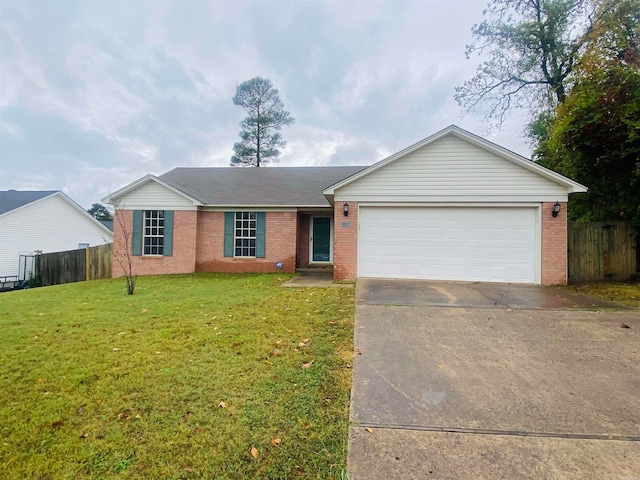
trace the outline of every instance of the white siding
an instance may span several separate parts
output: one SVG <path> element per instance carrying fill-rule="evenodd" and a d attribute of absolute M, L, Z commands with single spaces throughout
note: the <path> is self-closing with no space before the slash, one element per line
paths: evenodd
<path fill-rule="evenodd" d="M 0 276 L 18 274 L 19 254 L 31 254 L 35 250 L 40 250 L 44 253 L 77 249 L 79 243 L 87 243 L 91 246 L 112 242 L 112 236 L 76 208 L 60 197 L 56 195 L 15 210 L 0 217 Z"/>
<path fill-rule="evenodd" d="M 567 189 L 541 176 L 488 151 L 452 135 L 447 135 L 347 185 L 336 190 L 335 201 L 385 202 L 500 201 L 567 201 Z"/>
<path fill-rule="evenodd" d="M 179 210 L 196 210 L 197 208 L 192 201 L 170 189 L 154 181 L 150 181 L 132 190 L 118 199 L 118 208 L 132 210 L 154 209 Z"/>

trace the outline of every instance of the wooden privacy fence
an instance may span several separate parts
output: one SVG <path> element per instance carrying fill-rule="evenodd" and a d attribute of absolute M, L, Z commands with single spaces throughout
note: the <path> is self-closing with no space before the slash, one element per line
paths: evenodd
<path fill-rule="evenodd" d="M 83 249 L 42 254 L 35 256 L 35 275 L 39 277 L 43 286 L 68 283 L 106 278 L 111 278 L 112 272 L 112 244 L 106 244 Z"/>
<path fill-rule="evenodd" d="M 606 222 L 570 222 L 568 228 L 568 269 L 569 281 L 573 283 L 593 281 L 625 281 L 636 275 L 637 236 L 629 221 L 608 221 Z"/>

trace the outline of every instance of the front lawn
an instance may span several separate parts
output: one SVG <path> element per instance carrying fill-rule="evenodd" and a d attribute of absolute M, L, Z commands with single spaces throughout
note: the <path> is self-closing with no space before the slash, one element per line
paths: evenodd
<path fill-rule="evenodd" d="M 589 283 L 577 285 L 574 288 L 579 292 L 627 305 L 640 308 L 640 283 L 614 283 L 604 282 L 602 283 Z"/>
<path fill-rule="evenodd" d="M 198 274 L 139 278 L 135 296 L 127 296 L 123 279 L 71 284 L 0 294 L 0 479 L 108 479 L 339 478 L 345 473 L 354 309 L 352 289 L 281 289 L 285 275 L 236 275 Z"/>

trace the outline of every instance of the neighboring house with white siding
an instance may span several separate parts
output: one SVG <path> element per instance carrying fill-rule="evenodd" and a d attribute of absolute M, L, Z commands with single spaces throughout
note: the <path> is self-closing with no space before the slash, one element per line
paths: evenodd
<path fill-rule="evenodd" d="M 25 191 L 9 190 L 0 192 L 0 277 L 18 275 L 20 271 L 19 260 L 21 255 L 29 255 L 39 252 L 44 253 L 71 250 L 113 242 L 113 235 L 111 231 L 90 215 L 61 191 Z"/>
<path fill-rule="evenodd" d="M 236 168 L 177 168 L 158 177 L 147 175 L 102 200 L 115 205 L 121 221 L 114 223 L 114 256 L 125 256 L 122 246 L 128 243 L 135 273 L 140 274 L 185 273 L 200 271 L 227 272 L 291 272 L 300 267 L 333 266 L 334 280 L 352 280 L 363 277 L 558 284 L 567 282 L 567 203 L 569 194 L 588 191 L 585 187 L 504 148 L 453 125 L 371 166 Z M 114 276 L 124 274 L 114 267 Z"/>

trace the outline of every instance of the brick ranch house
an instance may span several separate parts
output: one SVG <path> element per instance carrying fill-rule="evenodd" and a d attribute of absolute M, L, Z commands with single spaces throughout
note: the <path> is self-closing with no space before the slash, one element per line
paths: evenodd
<path fill-rule="evenodd" d="M 454 125 L 449 127 L 371 166 L 238 168 L 177 168 L 158 177 L 147 175 L 102 200 L 115 205 L 122 222 L 114 221 L 114 256 L 124 256 L 123 247 L 128 242 L 136 274 L 167 274 L 201 272 L 276 272 L 279 265 L 284 272 L 293 272 L 296 268 L 333 265 L 334 280 L 354 280 L 360 277 L 505 282 L 543 284 L 565 284 L 567 280 L 567 203 L 569 193 L 586 192 L 586 187 Z M 121 263 L 114 259 L 114 276 L 125 274 L 116 266 Z"/>

